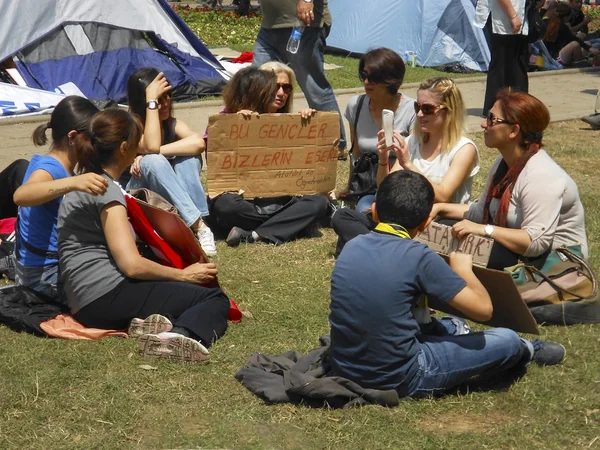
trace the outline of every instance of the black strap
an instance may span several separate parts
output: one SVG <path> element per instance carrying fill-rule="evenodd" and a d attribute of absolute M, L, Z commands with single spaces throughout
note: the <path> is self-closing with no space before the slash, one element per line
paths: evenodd
<path fill-rule="evenodd" d="M 357 102 L 357 107 L 356 114 L 354 120 L 353 126 L 353 130 L 352 145 L 349 152 L 350 157 L 352 162 L 354 159 L 353 153 L 354 148 L 357 143 L 357 125 L 362 107 L 366 96 L 366 94 L 361 94 Z"/>
<path fill-rule="evenodd" d="M 44 258 L 58 260 L 59 257 L 58 252 L 40 249 L 28 243 L 20 236 L 18 232 L 19 224 L 19 219 L 15 223 L 16 248 L 15 254 L 19 255 L 18 254 L 18 249 L 19 245 L 23 245 L 27 251 L 36 255 Z"/>

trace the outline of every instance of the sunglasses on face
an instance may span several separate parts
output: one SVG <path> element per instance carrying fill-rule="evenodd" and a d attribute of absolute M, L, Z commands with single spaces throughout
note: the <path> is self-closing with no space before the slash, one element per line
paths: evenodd
<path fill-rule="evenodd" d="M 418 114 L 420 110 L 424 115 L 432 115 L 436 114 L 439 110 L 446 108 L 445 106 L 441 105 L 426 103 L 421 104 L 417 102 L 414 102 L 414 109 L 416 114 Z"/>
<path fill-rule="evenodd" d="M 289 83 L 277 83 L 278 87 L 279 88 L 283 89 L 283 90 L 285 94 L 289 94 L 291 93 L 293 89 L 293 85 Z"/>
<path fill-rule="evenodd" d="M 359 77 L 360 81 L 364 83 L 367 79 L 368 79 L 370 83 L 377 84 L 381 84 L 382 80 L 377 76 L 373 74 L 369 74 L 369 73 L 363 70 L 359 70 Z"/>
<path fill-rule="evenodd" d="M 497 124 L 508 124 L 512 125 L 514 123 L 507 121 L 507 120 L 496 117 L 493 112 L 489 111 L 486 117 L 487 127 L 491 127 Z"/>

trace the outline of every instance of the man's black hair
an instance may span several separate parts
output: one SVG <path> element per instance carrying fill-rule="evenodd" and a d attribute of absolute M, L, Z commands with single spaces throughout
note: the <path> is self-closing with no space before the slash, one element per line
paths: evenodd
<path fill-rule="evenodd" d="M 376 208 L 378 217 L 381 222 L 400 225 L 408 230 L 417 228 L 428 216 L 434 203 L 434 190 L 430 182 L 422 174 L 406 170 L 402 170 L 388 174 L 378 188 L 376 196 Z"/>

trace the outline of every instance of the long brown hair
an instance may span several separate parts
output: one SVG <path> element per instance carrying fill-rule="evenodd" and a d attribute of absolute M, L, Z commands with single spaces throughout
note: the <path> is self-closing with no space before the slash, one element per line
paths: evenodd
<path fill-rule="evenodd" d="M 521 157 L 516 160 L 510 168 L 504 160 L 500 162 L 488 191 L 484 207 L 483 223 L 489 223 L 490 219 L 489 207 L 494 198 L 499 199 L 499 206 L 493 223 L 499 226 L 506 227 L 509 207 L 515 182 L 531 157 L 537 153 L 542 145 L 543 133 L 550 121 L 550 115 L 546 106 L 538 99 L 530 94 L 504 89 L 497 96 L 496 101 L 499 105 L 504 119 L 511 124 L 519 126 L 521 139 L 519 145 L 524 151 Z"/>
<path fill-rule="evenodd" d="M 269 106 L 275 98 L 278 88 L 276 74 L 272 71 L 260 70 L 254 67 L 247 67 L 237 72 L 223 89 L 222 94 L 225 106 L 228 113 L 234 113 L 245 109 L 261 113 L 267 113 Z"/>
<path fill-rule="evenodd" d="M 550 42 L 555 42 L 558 37 L 559 29 L 563 23 L 563 19 L 571 14 L 571 8 L 563 3 L 559 3 L 556 8 L 550 11 L 547 15 L 548 19 L 548 23 L 545 35 L 543 40 Z"/>
<path fill-rule="evenodd" d="M 126 142 L 127 148 L 138 146 L 143 134 L 143 127 L 139 118 L 123 110 L 115 109 L 109 109 L 97 113 L 92 119 L 87 133 L 78 134 L 76 144 L 79 152 L 78 163 L 78 173 L 90 172 L 101 173 L 104 166 L 113 159 L 122 142 Z"/>

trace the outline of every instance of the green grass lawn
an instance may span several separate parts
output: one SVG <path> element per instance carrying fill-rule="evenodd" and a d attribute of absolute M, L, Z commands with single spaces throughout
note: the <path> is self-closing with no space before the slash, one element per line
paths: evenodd
<path fill-rule="evenodd" d="M 334 233 L 325 228 L 323 238 L 293 242 L 279 247 L 257 244 L 231 249 L 218 242 L 221 285 L 243 310 L 252 313 L 239 324 L 232 324 L 224 337 L 211 349 L 212 361 L 205 365 L 185 365 L 139 358 L 135 340 L 112 338 L 89 342 L 37 338 L 0 327 L 0 448 L 20 449 L 97 448 L 128 448 L 355 449 L 562 449 L 600 449 L 600 328 L 595 326 L 543 327 L 540 336 L 565 344 L 568 356 L 562 365 L 546 368 L 532 367 L 521 381 L 495 393 L 473 387 L 445 397 L 403 402 L 398 408 L 368 407 L 334 410 L 291 405 L 268 406 L 251 394 L 233 378 L 252 352 L 276 353 L 294 349 L 304 352 L 318 345 L 318 337 L 328 332 L 329 277 L 333 267 Z M 598 146 L 600 131 L 589 131 L 581 122 L 553 123 L 546 138 L 548 151 L 577 181 L 586 210 L 586 219 L 593 266 L 600 270 L 600 211 L 597 184 L 600 165 Z M 474 189 L 479 192 L 496 152 L 483 147 L 480 134 L 473 135 L 482 153 L 482 168 Z M 346 163 L 340 163 L 338 185 L 346 177 Z"/>

